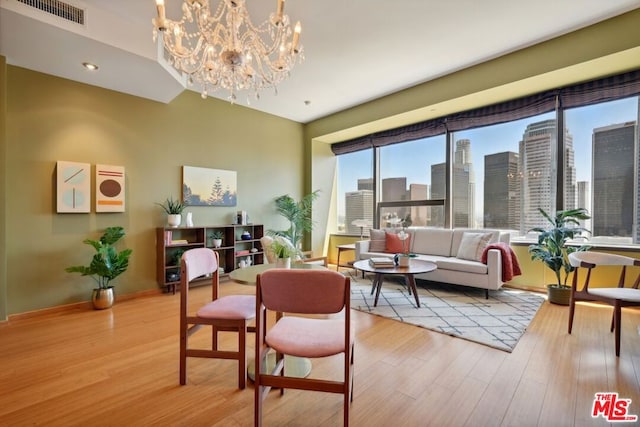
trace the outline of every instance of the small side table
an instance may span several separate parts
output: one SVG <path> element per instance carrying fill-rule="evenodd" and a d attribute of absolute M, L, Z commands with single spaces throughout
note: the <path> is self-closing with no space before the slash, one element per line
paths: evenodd
<path fill-rule="evenodd" d="M 347 268 L 352 268 L 352 264 L 341 264 L 340 261 L 341 253 L 344 251 L 355 251 L 355 244 L 345 244 L 341 245 L 338 245 L 337 248 L 338 252 L 337 257 L 337 261 L 336 270 L 338 271 L 340 267 Z"/>

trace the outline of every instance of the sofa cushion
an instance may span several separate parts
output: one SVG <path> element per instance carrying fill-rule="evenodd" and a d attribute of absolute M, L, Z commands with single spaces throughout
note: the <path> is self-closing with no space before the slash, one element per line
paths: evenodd
<path fill-rule="evenodd" d="M 413 234 L 413 245 L 411 248 L 412 253 L 446 256 L 450 256 L 451 246 L 453 231 L 448 229 L 431 229 L 427 228 L 421 229 L 416 228 L 412 230 Z"/>
<path fill-rule="evenodd" d="M 464 232 L 457 253 L 456 257 L 460 259 L 475 261 L 481 261 L 482 254 L 485 248 L 489 243 L 492 238 L 492 233 L 482 233 Z"/>
<path fill-rule="evenodd" d="M 456 257 L 459 249 L 462 238 L 465 233 L 483 233 L 481 234 L 491 233 L 492 236 L 489 243 L 495 243 L 499 241 L 500 234 L 500 230 L 482 229 L 454 229 L 453 232 L 451 247 L 451 251 L 449 255 L 450 256 Z"/>
<path fill-rule="evenodd" d="M 388 232 L 386 232 L 386 241 L 385 252 L 390 253 L 401 253 L 408 252 L 411 246 L 411 235 L 407 232 L 407 239 L 404 241 L 399 238 L 397 234 Z"/>
<path fill-rule="evenodd" d="M 369 252 L 385 252 L 386 242 L 385 231 L 377 229 L 370 229 L 370 237 Z"/>
<path fill-rule="evenodd" d="M 444 259 L 436 260 L 435 262 L 439 270 L 451 270 L 470 273 L 481 274 L 488 274 L 488 266 L 479 262 L 472 261 L 455 258 Z"/>

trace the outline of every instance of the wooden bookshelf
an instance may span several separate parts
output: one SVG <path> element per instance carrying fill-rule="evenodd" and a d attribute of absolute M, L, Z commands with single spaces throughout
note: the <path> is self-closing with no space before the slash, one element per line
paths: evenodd
<path fill-rule="evenodd" d="M 225 276 L 239 266 L 240 261 L 250 260 L 251 264 L 262 264 L 264 260 L 264 253 L 259 239 L 264 235 L 263 224 L 249 224 L 247 225 L 216 225 L 200 227 L 157 227 L 156 232 L 156 238 L 157 270 L 156 275 L 158 284 L 167 291 L 175 292 L 180 283 L 180 259 L 183 252 L 189 249 L 207 247 L 219 253 L 221 273 Z M 222 246 L 214 247 L 213 236 L 215 231 L 222 234 Z M 244 232 L 249 234 L 249 238 L 242 238 Z M 205 284 L 206 278 L 201 280 Z"/>

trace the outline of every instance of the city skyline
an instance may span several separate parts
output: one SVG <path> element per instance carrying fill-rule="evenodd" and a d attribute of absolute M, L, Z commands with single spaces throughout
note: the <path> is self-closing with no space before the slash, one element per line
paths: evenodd
<path fill-rule="evenodd" d="M 636 121 L 638 116 L 638 98 L 636 97 L 567 111 L 565 115 L 566 124 L 565 133 L 572 134 L 566 138 L 568 146 L 573 145 L 581 149 L 569 149 L 565 154 L 566 158 L 574 157 L 575 167 L 568 163 L 565 167 L 565 178 L 568 187 L 566 195 L 567 207 L 574 207 L 577 203 L 577 181 L 591 181 L 591 149 L 593 129 L 627 121 Z M 484 211 L 484 160 L 485 156 L 503 152 L 519 153 L 518 144 L 523 138 L 529 124 L 555 118 L 554 112 L 500 125 L 490 126 L 454 133 L 454 145 L 463 140 L 469 140 L 472 173 L 475 169 L 475 196 L 475 221 L 483 222 L 482 215 Z M 431 187 L 429 160 L 431 165 L 444 162 L 444 136 L 436 136 L 425 140 L 383 147 L 381 151 L 381 178 L 398 178 L 406 180 L 407 191 L 411 184 L 419 184 Z M 360 166 L 351 168 L 350 172 L 355 176 L 362 171 L 363 162 L 371 170 L 371 152 L 350 153 Z M 339 186 L 341 188 L 356 181 L 351 181 L 341 168 Z M 419 155 L 416 155 L 416 146 L 408 146 L 416 143 L 421 143 Z"/>

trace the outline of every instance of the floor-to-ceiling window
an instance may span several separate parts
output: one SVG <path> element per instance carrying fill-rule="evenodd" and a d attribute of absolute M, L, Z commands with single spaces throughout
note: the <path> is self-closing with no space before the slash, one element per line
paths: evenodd
<path fill-rule="evenodd" d="M 557 209 L 586 208 L 593 217 L 582 225 L 593 232 L 592 243 L 633 245 L 640 244 L 640 141 L 638 126 L 640 119 L 640 70 L 526 97 L 445 117 L 347 142 L 338 151 L 338 181 L 341 192 L 338 196 L 340 232 L 358 234 L 360 229 L 349 225 L 357 219 L 365 219 L 367 225 L 381 227 L 404 225 L 441 227 L 494 228 L 511 230 L 514 240 L 531 238 L 530 229 L 547 225 L 540 209 L 552 214 Z M 367 190 L 370 196 L 357 218 L 348 216 L 346 205 L 350 193 Z M 418 138 L 406 137 L 421 132 L 429 136 Z"/>
<path fill-rule="evenodd" d="M 529 229 L 543 224 L 538 208 L 550 211 L 555 208 L 555 158 L 557 139 L 555 111 L 519 120 L 455 132 L 453 136 L 452 185 L 453 202 L 452 227 L 485 228 L 513 230 L 516 235 L 525 235 Z"/>
<path fill-rule="evenodd" d="M 611 244 L 639 244 L 638 226 L 640 219 L 638 192 L 640 188 L 638 180 L 640 161 L 638 133 L 639 96 L 564 110 L 565 130 L 565 155 L 566 163 L 572 163 L 564 172 L 565 208 L 584 207 L 591 213 L 591 219 L 584 221 L 583 226 L 592 232 L 591 242 Z"/>
<path fill-rule="evenodd" d="M 373 165 L 373 148 L 349 153 L 338 156 L 337 169 L 337 181 L 338 195 L 337 199 L 338 213 L 337 224 L 339 233 L 368 235 L 368 231 L 373 225 L 374 206 Z"/>

